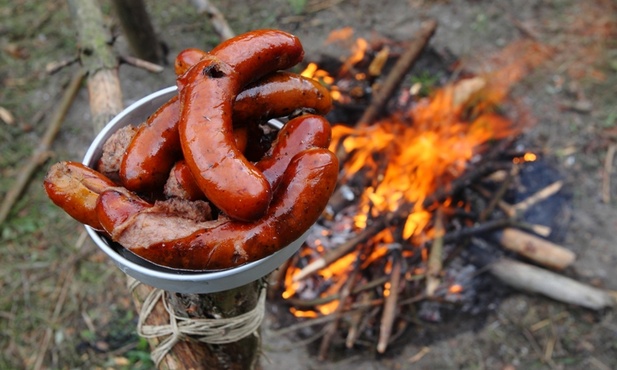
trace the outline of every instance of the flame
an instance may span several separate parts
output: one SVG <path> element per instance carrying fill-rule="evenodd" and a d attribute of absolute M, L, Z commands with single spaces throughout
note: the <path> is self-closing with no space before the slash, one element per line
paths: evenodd
<path fill-rule="evenodd" d="M 454 284 L 450 286 L 448 290 L 450 294 L 458 294 L 462 293 L 463 289 L 463 286 L 459 284 Z"/>
<path fill-rule="evenodd" d="M 361 197 L 359 208 L 360 212 L 356 216 L 356 227 L 365 227 L 369 219 L 383 213 L 394 212 L 404 204 L 412 204 L 413 208 L 406 220 L 403 232 L 404 240 L 419 235 L 425 230 L 431 219 L 431 213 L 423 208 L 423 201 L 440 187 L 445 186 L 464 172 L 468 163 L 489 141 L 502 138 L 517 132 L 509 120 L 493 112 L 493 105 L 487 103 L 483 109 L 478 109 L 476 100 L 479 93 L 490 97 L 491 91 L 483 91 L 488 85 L 480 79 L 462 81 L 439 90 L 431 98 L 422 100 L 411 111 L 395 114 L 368 127 L 352 128 L 340 125 L 334 126 L 331 150 L 341 146 L 350 155 L 345 161 L 343 183 L 351 180 L 357 173 L 362 172 L 366 177 L 377 181 L 367 186 Z M 473 102 L 473 111 L 468 105 Z"/>
<path fill-rule="evenodd" d="M 371 238 L 366 249 L 358 248 L 335 261 L 309 278 L 325 284 L 324 289 L 318 293 L 320 298 L 337 297 L 354 267 L 363 270 L 377 268 L 387 272 L 393 267 L 388 257 L 392 244 L 407 241 L 412 246 L 419 246 L 425 241 L 435 237 L 433 204 L 426 209 L 427 199 L 439 189 L 445 189 L 466 171 L 468 165 L 494 141 L 520 133 L 523 127 L 498 113 L 498 107 L 507 98 L 510 87 L 549 55 L 538 43 L 520 42 L 509 46 L 493 60 L 497 61 L 495 68 L 449 84 L 422 98 L 418 98 L 404 108 L 370 125 L 354 128 L 343 124 L 333 125 L 330 149 L 341 157 L 343 165 L 339 184 L 357 188 L 358 181 L 364 181 L 365 185 L 356 205 L 357 209 L 353 217 L 354 227 L 361 230 L 369 226 L 372 220 L 396 212 L 406 215 L 397 236 L 393 236 L 394 228 L 386 228 Z M 364 81 L 374 77 L 372 71 L 358 71 L 367 54 L 368 42 L 358 37 L 351 52 L 334 78 L 315 63 L 309 63 L 301 75 L 316 79 L 328 87 L 334 100 L 343 104 L 349 102 L 354 98 L 351 90 L 340 81 Z M 406 258 L 419 254 L 421 263 L 417 266 L 410 266 L 404 274 L 406 281 L 421 279 L 427 272 L 428 248 L 402 248 L 402 256 Z M 293 314 L 299 317 L 314 317 L 331 313 L 338 309 L 343 302 L 334 298 L 307 311 L 293 310 Z M 301 270 L 290 266 L 285 277 L 286 289 L 282 294 L 285 299 L 293 296 L 304 286 L 291 278 Z M 331 34 L 328 42 L 348 41 L 354 31 L 346 27 Z M 323 256 L 326 247 L 318 241 L 307 248 L 313 251 L 304 256 L 309 260 Z M 470 205 L 448 199 L 438 206 L 448 214 L 448 208 L 468 209 Z M 377 56 L 373 64 L 374 70 L 381 70 L 389 54 L 387 50 Z M 536 160 L 535 153 L 527 153 L 513 160 L 521 163 Z M 463 285 L 455 284 L 447 288 L 450 293 L 457 294 L 463 291 Z M 390 282 L 382 284 L 384 298 L 390 294 Z"/>

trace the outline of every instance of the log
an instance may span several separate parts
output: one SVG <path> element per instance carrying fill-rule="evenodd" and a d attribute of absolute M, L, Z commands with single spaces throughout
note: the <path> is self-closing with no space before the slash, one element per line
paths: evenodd
<path fill-rule="evenodd" d="M 122 93 L 118 73 L 118 61 L 109 43 L 111 35 L 104 25 L 103 16 L 95 0 L 67 0 L 74 26 L 77 31 L 80 61 L 88 76 L 87 84 L 89 95 L 89 101 L 93 124 L 95 132 L 99 132 L 107 122 L 123 110 Z"/>
<path fill-rule="evenodd" d="M 540 294 L 560 302 L 576 305 L 587 308 L 597 310 L 615 306 L 617 302 L 615 293 L 590 286 L 572 279 L 541 268 L 510 259 L 503 258 L 489 265 L 489 269 L 490 273 L 511 287 L 527 292 Z"/>
<path fill-rule="evenodd" d="M 515 252 L 541 265 L 558 270 L 562 270 L 571 265 L 574 261 L 576 257 L 572 251 L 549 241 L 514 228 L 505 228 L 501 233 L 499 240 L 501 245 L 507 249 Z"/>
<path fill-rule="evenodd" d="M 162 46 L 159 41 L 147 11 L 145 4 L 143 0 L 113 0 L 112 2 L 115 12 L 130 46 L 137 56 L 139 58 L 155 64 L 164 62 L 164 54 Z"/>

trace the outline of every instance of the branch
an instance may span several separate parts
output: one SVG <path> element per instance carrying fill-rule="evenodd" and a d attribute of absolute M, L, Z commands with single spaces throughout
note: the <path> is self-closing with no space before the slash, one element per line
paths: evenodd
<path fill-rule="evenodd" d="M 67 87 L 61 100 L 50 122 L 47 126 L 46 131 L 38 146 L 26 164 L 21 168 L 18 176 L 10 190 L 7 193 L 0 207 L 0 224 L 4 223 L 13 206 L 23 192 L 33 174 L 38 167 L 48 158 L 51 145 L 60 128 L 85 76 L 84 72 L 81 70 L 75 74 Z"/>

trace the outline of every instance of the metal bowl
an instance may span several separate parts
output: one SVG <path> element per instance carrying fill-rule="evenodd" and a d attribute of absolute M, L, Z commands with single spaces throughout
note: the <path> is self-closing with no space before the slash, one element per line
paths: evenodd
<path fill-rule="evenodd" d="M 116 265 L 125 273 L 146 284 L 168 291 L 187 294 L 196 293 L 210 293 L 228 290 L 250 283 L 268 274 L 280 266 L 298 250 L 308 235 L 308 232 L 294 242 L 275 253 L 260 260 L 227 270 L 207 271 L 180 270 L 156 265 L 134 254 L 88 226 L 85 226 L 88 234 L 100 249 L 111 258 Z M 94 140 L 87 151 L 83 160 L 84 164 L 90 167 L 95 167 L 102 154 L 102 147 L 106 140 L 117 130 L 130 124 L 137 125 L 144 121 L 162 105 L 177 93 L 177 87 L 173 86 L 151 94 L 132 104 L 109 122 Z M 280 122 L 273 121 L 271 125 L 280 129 Z"/>

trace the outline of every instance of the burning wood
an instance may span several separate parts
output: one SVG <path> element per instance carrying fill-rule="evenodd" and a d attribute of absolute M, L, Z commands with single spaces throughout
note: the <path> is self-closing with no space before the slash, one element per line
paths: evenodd
<path fill-rule="evenodd" d="M 435 23 L 427 22 L 408 50 L 394 54 L 393 43 L 372 51 L 370 42 L 356 43 L 356 53 L 344 62 L 339 70 L 331 73 L 312 62 L 302 74 L 317 79 L 328 86 L 339 110 L 370 104 L 361 116 L 334 126 L 331 148 L 343 162 L 338 189 L 326 212 L 300 251 L 281 272 L 281 294 L 294 316 L 308 320 L 305 325 L 325 325 L 319 355 L 323 359 L 337 338 L 348 347 L 367 342 L 382 354 L 409 323 L 400 313 L 402 307 L 419 302 L 462 305 L 473 295 L 473 280 L 479 268 L 470 262 L 473 251 L 464 248 L 476 239 L 488 240 L 488 245 L 501 234 L 501 244 L 539 263 L 561 269 L 572 263 L 574 255 L 564 248 L 521 230 L 525 223 L 518 219 L 526 209 L 558 192 L 560 184 L 551 186 L 512 207 L 502 199 L 515 183 L 519 168 L 537 159 L 536 154 L 507 151 L 524 126 L 500 113 L 511 86 L 542 60 L 538 55 L 539 45 L 524 45 L 525 53 L 490 73 L 479 74 L 447 84 L 426 97 L 410 95 L 408 84 L 395 84 L 369 99 L 376 86 L 385 86 L 381 79 L 400 82 L 435 30 Z M 401 57 L 394 72 L 386 72 L 387 59 L 397 54 Z M 395 100 L 393 111 L 376 119 L 388 100 Z M 508 249 L 491 248 L 496 257 L 512 255 Z M 426 311 L 425 317 L 437 320 L 440 315 Z M 499 170 L 507 173 L 498 180 L 492 174 Z M 481 195 L 477 189 L 498 189 Z M 507 48 L 507 55 L 512 55 L 514 48 Z"/>

